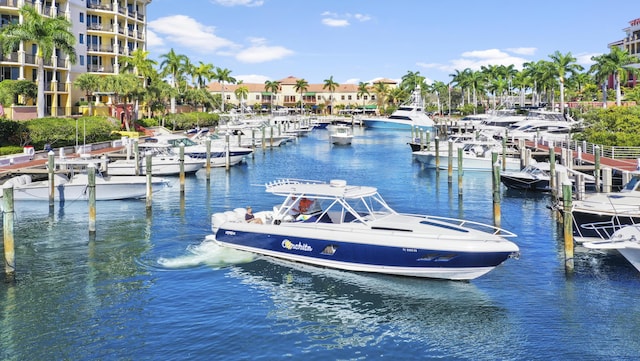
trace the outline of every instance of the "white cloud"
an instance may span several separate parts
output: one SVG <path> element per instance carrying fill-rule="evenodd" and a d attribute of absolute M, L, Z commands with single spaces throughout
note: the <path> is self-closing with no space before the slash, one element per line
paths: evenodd
<path fill-rule="evenodd" d="M 165 45 L 163 39 L 157 36 L 154 31 L 148 30 L 147 31 L 146 43 L 147 47 L 157 48 L 161 48 Z"/>
<path fill-rule="evenodd" d="M 359 78 L 349 78 L 351 79 L 347 79 L 344 83 L 345 84 L 359 84 L 360 80 Z"/>
<path fill-rule="evenodd" d="M 589 67 L 595 63 L 590 57 L 602 55 L 602 53 L 581 53 L 573 56 L 577 59 L 576 62 L 581 65 L 585 67 Z"/>
<path fill-rule="evenodd" d="M 347 14 L 339 14 L 334 12 L 326 11 L 321 13 L 322 21 L 321 19 L 322 24 L 332 27 L 344 27 L 352 25 L 348 19 L 354 19 L 360 22 L 364 22 L 370 20 L 371 18 L 369 15 L 357 13 L 355 14 L 345 13 Z"/>
<path fill-rule="evenodd" d="M 456 70 L 461 71 L 468 68 L 475 71 L 480 70 L 482 66 L 495 65 L 503 65 L 505 66 L 514 65 L 516 69 L 521 70 L 523 63 L 531 61 L 516 55 L 529 53 L 536 50 L 533 48 L 513 48 L 509 50 L 513 55 L 508 52 L 497 49 L 474 50 L 465 52 L 461 54 L 461 58 L 451 60 L 448 64 L 428 63 L 416 63 L 417 66 L 428 69 L 436 69 L 440 71 L 452 73 Z"/>
<path fill-rule="evenodd" d="M 161 44 L 163 43 L 178 46 L 182 46 L 201 53 L 208 53 L 217 51 L 224 48 L 237 48 L 236 44 L 229 40 L 214 35 L 215 27 L 205 25 L 188 16 L 182 15 L 172 15 L 174 16 L 163 17 L 149 22 L 148 27 L 157 37 L 156 42 Z"/>
<path fill-rule="evenodd" d="M 231 7 L 235 6 L 239 6 L 254 7 L 261 6 L 265 3 L 264 2 L 263 0 L 211 0 L 211 3 L 223 6 Z"/>
<path fill-rule="evenodd" d="M 270 80 L 270 78 L 266 76 L 254 74 L 250 74 L 248 75 L 242 75 L 234 76 L 234 78 L 238 80 L 242 80 L 244 83 L 253 84 L 258 84 L 263 83 L 268 80 Z"/>
<path fill-rule="evenodd" d="M 520 55 L 534 55 L 537 50 L 537 48 L 529 47 L 521 47 L 519 48 L 507 48 L 506 50 L 512 53 Z"/>
<path fill-rule="evenodd" d="M 323 20 L 322 18 L 322 24 L 332 27 L 345 27 L 350 25 L 350 24 L 347 20 L 341 19 L 328 18 L 324 18 Z"/>
<path fill-rule="evenodd" d="M 248 40 L 253 44 L 249 47 L 238 52 L 235 56 L 237 60 L 246 63 L 260 63 L 280 59 L 294 54 L 295 53 L 291 50 L 281 46 L 270 46 L 266 44 L 266 40 L 262 38 L 252 38 Z"/>

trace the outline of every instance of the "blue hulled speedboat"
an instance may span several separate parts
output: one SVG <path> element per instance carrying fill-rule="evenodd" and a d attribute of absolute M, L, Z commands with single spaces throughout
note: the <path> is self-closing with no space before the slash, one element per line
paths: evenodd
<path fill-rule="evenodd" d="M 245 210 L 241 208 L 212 215 L 212 228 L 217 242 L 223 246 L 288 260 L 344 270 L 370 272 L 408 276 L 463 280 L 474 279 L 487 273 L 510 257 L 518 255 L 519 247 L 505 238 L 516 237 L 513 233 L 493 226 L 464 220 L 432 216 L 403 214 L 398 213 L 389 207 L 374 187 L 347 185 L 345 181 L 336 180 L 326 183 L 316 181 L 280 180 L 266 185 L 266 192 L 283 197 L 283 202 L 272 209 L 254 213 L 262 222 L 245 222 Z"/>

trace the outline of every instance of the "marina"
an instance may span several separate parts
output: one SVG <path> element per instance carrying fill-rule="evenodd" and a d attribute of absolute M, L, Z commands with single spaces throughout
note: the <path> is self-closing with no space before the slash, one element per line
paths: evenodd
<path fill-rule="evenodd" d="M 466 172 L 460 185 L 448 181 L 446 172 L 430 169 L 415 161 L 407 146 L 409 132 L 355 127 L 351 147 L 333 147 L 327 130 L 319 129 L 275 148 L 257 149 L 233 168 L 213 168 L 208 181 L 201 170 L 185 179 L 185 193 L 180 194 L 177 177 L 169 177 L 171 185 L 153 194 L 152 210 L 147 210 L 144 200 L 111 201 L 98 203 L 95 236 L 87 232 L 87 201 L 68 202 L 51 210 L 45 202 L 19 202 L 15 204 L 16 281 L 0 283 L 0 358 L 10 360 L 35 359 L 284 359 L 374 359 L 529 360 L 569 359 L 573 360 L 634 359 L 640 352 L 640 343 L 634 331 L 639 325 L 640 273 L 620 254 L 576 248 L 574 273 L 565 273 L 562 226 L 551 209 L 552 199 L 548 194 L 501 188 L 501 227 L 517 235 L 510 240 L 520 249 L 520 258 L 508 260 L 487 274 L 472 281 L 433 280 L 338 270 L 280 260 L 218 246 L 212 239 L 211 215 L 241 207 L 270 210 L 280 200 L 265 193 L 265 183 L 284 177 L 300 179 L 344 179 L 350 184 L 366 184 L 377 188 L 392 208 L 415 214 L 426 214 L 492 224 L 492 180 L 489 172 Z"/>

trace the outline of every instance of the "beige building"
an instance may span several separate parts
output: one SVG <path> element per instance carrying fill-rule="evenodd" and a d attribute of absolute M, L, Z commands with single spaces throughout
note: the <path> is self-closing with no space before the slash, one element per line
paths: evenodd
<path fill-rule="evenodd" d="M 274 108 L 286 107 L 295 111 L 299 109 L 301 96 L 305 109 L 318 113 L 333 114 L 338 114 L 339 109 L 348 108 L 352 109 L 364 107 L 369 110 L 375 110 L 377 104 L 376 95 L 373 91 L 373 86 L 369 87 L 369 94 L 358 96 L 358 84 L 341 84 L 332 92 L 322 84 L 308 84 L 307 89 L 301 94 L 295 87 L 296 83 L 300 78 L 290 76 L 279 81 L 281 89 L 276 93 L 265 90 L 265 83 L 224 84 L 224 94 L 225 104 L 232 105 L 236 108 L 240 106 L 241 100 L 235 94 L 235 90 L 244 85 L 249 91 L 245 103 L 245 107 L 269 109 L 272 103 Z M 214 82 L 208 85 L 208 90 L 213 94 L 223 94 L 222 83 Z M 392 87 L 398 86 L 396 81 L 388 79 L 376 80 Z"/>
<path fill-rule="evenodd" d="M 629 21 L 629 26 L 623 29 L 626 35 L 625 38 L 608 44 L 609 49 L 615 46 L 628 51 L 629 55 L 635 56 L 640 58 L 640 18 L 639 18 Z M 630 75 L 627 80 L 627 83 L 622 85 L 630 87 L 634 87 L 638 82 L 637 77 Z M 614 86 L 613 77 L 610 75 L 608 84 L 612 89 Z M 637 68 L 640 68 L 640 63 L 631 65 Z"/>
<path fill-rule="evenodd" d="M 88 72 L 104 75 L 119 73 L 118 58 L 127 55 L 136 48 L 146 48 L 146 8 L 152 0 L 0 0 L 0 13 L 2 25 L 21 22 L 18 9 L 25 4 L 34 6 L 43 14 L 49 16 L 64 16 L 72 22 L 72 32 L 76 37 L 76 64 L 71 64 L 66 55 L 56 50 L 51 59 L 45 59 L 45 80 L 46 113 L 50 115 L 71 115 L 74 111 L 74 106 L 77 101 L 84 100 L 85 95 L 78 89 L 73 88 L 72 83 L 80 74 Z M 0 56 L 0 81 L 7 79 L 36 81 L 36 44 L 22 43 L 16 51 Z"/>

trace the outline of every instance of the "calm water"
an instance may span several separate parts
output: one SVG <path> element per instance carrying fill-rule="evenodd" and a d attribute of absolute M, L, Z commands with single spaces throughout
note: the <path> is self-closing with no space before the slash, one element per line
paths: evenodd
<path fill-rule="evenodd" d="M 46 204 L 17 203 L 15 231 L 17 268 L 17 283 L 0 283 L 0 360 L 153 360 L 157 359 L 178 360 L 363 360 L 367 359 L 410 360 L 632 360 L 640 356 L 640 274 L 620 256 L 576 252 L 575 274 L 566 276 L 563 265 L 562 228 L 556 225 L 548 196 L 502 191 L 502 226 L 518 234 L 521 259 L 510 260 L 486 275 L 469 283 L 350 273 L 279 262 L 217 247 L 210 240 L 210 213 L 250 205 L 257 210 L 270 207 L 280 199 L 267 195 L 260 185 L 279 177 L 318 179 L 344 179 L 351 183 L 377 186 L 389 204 L 398 211 L 459 217 L 492 224 L 491 174 L 466 172 L 463 184 L 463 196 L 459 197 L 456 174 L 450 188 L 446 173 L 423 169 L 411 159 L 406 133 L 358 130 L 352 147 L 330 146 L 326 130 L 317 130 L 308 137 L 274 150 L 259 151 L 242 165 L 229 170 L 214 169 L 209 184 L 203 174 L 187 178 L 185 197 L 181 198 L 176 178 L 174 186 L 154 194 L 152 213 L 147 214 L 144 201 L 98 202 L 96 238 L 88 237 L 86 202 L 70 202 L 50 213 Z"/>

